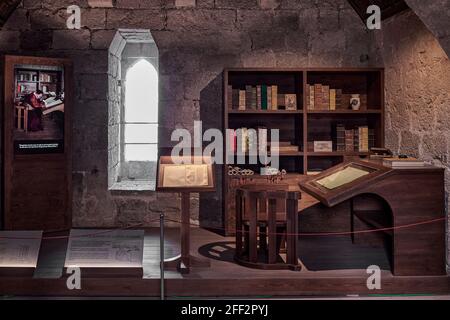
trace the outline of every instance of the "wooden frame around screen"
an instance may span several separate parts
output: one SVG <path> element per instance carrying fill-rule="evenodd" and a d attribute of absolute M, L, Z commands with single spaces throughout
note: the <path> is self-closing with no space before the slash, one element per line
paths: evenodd
<path fill-rule="evenodd" d="M 39 164 L 53 165 L 64 174 L 64 184 L 61 191 L 63 194 L 60 200 L 64 203 L 65 207 L 60 219 L 65 222 L 50 224 L 52 228 L 63 229 L 71 227 L 72 187 L 72 151 L 71 153 L 73 86 L 72 77 L 73 71 L 72 62 L 68 59 L 40 57 L 16 56 L 7 55 L 2 58 L 3 70 L 4 74 L 3 81 L 4 98 L 3 109 L 3 125 L 4 129 L 3 142 L 3 162 L 4 178 L 3 187 L 4 193 L 3 214 L 4 228 L 12 230 L 25 228 L 28 229 L 45 229 L 45 216 L 37 217 L 30 217 L 30 223 L 16 223 L 19 218 L 12 211 L 12 197 L 17 195 L 13 194 L 13 182 L 17 177 L 13 177 L 16 166 L 32 163 L 39 169 Z M 32 65 L 59 66 L 64 68 L 65 98 L 64 125 L 64 152 L 52 154 L 15 154 L 14 150 L 13 133 L 14 127 L 12 119 L 14 119 L 12 106 L 14 102 L 14 69 L 16 65 Z M 47 196 L 45 190 L 41 190 L 43 199 Z M 27 202 L 26 197 L 20 201 Z"/>

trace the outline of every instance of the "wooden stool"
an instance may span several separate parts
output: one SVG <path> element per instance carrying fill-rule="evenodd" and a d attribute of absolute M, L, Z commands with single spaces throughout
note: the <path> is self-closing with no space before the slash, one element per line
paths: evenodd
<path fill-rule="evenodd" d="M 18 130 L 22 130 L 26 132 L 28 131 L 28 108 L 25 106 L 18 106 L 16 105 L 15 107 L 17 123 L 16 124 Z"/>
<path fill-rule="evenodd" d="M 283 269 L 300 270 L 301 268 L 298 262 L 297 242 L 298 238 L 298 201 L 301 193 L 297 191 L 288 191 L 288 185 L 266 184 L 254 185 L 244 185 L 236 190 L 236 250 L 235 259 L 237 263 L 249 267 L 263 269 Z M 286 237 L 286 261 L 280 261 L 280 250 L 283 235 Z"/>

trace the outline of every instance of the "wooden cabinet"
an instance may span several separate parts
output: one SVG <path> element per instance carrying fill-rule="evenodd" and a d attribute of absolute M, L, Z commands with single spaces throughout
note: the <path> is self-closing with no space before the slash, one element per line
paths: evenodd
<path fill-rule="evenodd" d="M 12 56 L 4 56 L 3 61 L 3 126 L 4 130 L 3 143 L 3 161 L 4 167 L 3 192 L 4 196 L 3 211 L 4 228 L 10 230 L 46 230 L 65 229 L 71 227 L 71 140 L 72 124 L 71 120 L 72 106 L 72 65 L 69 60 L 48 58 Z"/>

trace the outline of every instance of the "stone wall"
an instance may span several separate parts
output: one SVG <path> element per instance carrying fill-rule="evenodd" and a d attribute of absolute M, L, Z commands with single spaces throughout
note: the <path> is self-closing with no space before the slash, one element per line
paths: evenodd
<path fill-rule="evenodd" d="M 134 28 L 150 30 L 159 48 L 161 92 L 160 103 L 160 142 L 162 147 L 171 147 L 170 134 L 174 128 L 185 128 L 192 130 L 194 120 L 203 120 L 207 126 L 221 125 L 222 103 L 222 70 L 226 67 L 263 67 L 348 66 L 359 67 L 376 63 L 368 58 L 371 37 L 354 11 L 345 0 L 331 1 L 303 0 L 197 0 L 194 7 L 193 1 L 157 0 L 117 0 L 114 8 L 90 8 L 86 0 L 24 0 L 0 31 L 1 53 L 70 57 L 74 61 L 75 95 L 73 133 L 73 154 L 74 186 L 73 222 L 75 226 L 112 226 L 143 221 L 148 224 L 162 209 L 174 216 L 178 215 L 178 203 L 173 196 L 155 193 L 111 193 L 108 187 L 108 49 L 118 28 Z M 220 187 L 218 192 L 199 204 L 198 195 L 194 197 L 193 221 L 199 219 L 199 205 L 203 209 L 200 215 L 203 225 L 218 226 L 222 225 Z M 81 7 L 82 30 L 70 30 L 66 28 L 67 6 L 75 3 Z"/>
<path fill-rule="evenodd" d="M 383 22 L 383 30 L 377 33 L 378 56 L 385 68 L 386 108 L 386 143 L 389 148 L 398 153 L 406 154 L 420 158 L 441 167 L 446 168 L 446 185 L 447 211 L 450 198 L 450 94 L 450 61 L 438 41 L 413 12 L 409 11 Z"/>
<path fill-rule="evenodd" d="M 438 40 L 444 50 L 450 56 L 450 0 L 435 0 L 431 1 L 415 0 L 406 0 L 408 5 L 417 15 Z"/>
<path fill-rule="evenodd" d="M 107 98 L 108 102 L 108 187 L 112 186 L 117 181 L 117 177 L 119 176 L 121 171 L 120 162 L 120 127 L 122 96 L 121 88 L 120 84 L 122 71 L 121 56 L 122 51 L 125 45 L 125 39 L 118 34 L 117 33 L 109 49 L 108 76 L 108 94 Z"/>

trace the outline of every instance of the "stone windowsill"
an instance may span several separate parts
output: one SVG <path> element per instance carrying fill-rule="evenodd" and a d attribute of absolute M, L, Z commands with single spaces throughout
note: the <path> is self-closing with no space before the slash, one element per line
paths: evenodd
<path fill-rule="evenodd" d="M 154 180 L 125 180 L 123 181 L 114 183 L 109 189 L 111 190 L 109 191 L 132 191 L 130 192 L 139 191 L 155 191 L 156 185 L 156 181 Z"/>

